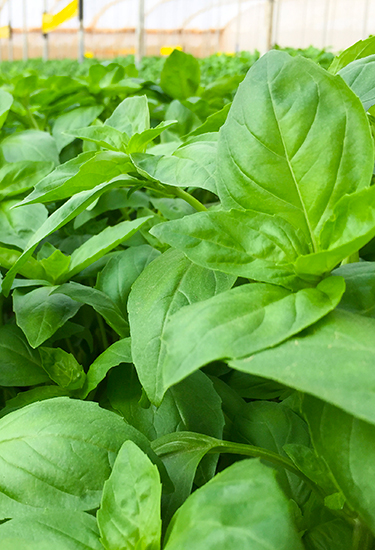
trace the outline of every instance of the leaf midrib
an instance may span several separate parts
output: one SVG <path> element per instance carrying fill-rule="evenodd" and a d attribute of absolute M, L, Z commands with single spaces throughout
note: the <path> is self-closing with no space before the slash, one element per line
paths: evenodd
<path fill-rule="evenodd" d="M 290 161 L 283 135 L 280 126 L 279 121 L 276 115 L 275 107 L 269 79 L 267 79 L 267 85 L 273 113 L 279 134 L 280 138 L 284 151 L 284 155 L 294 184 L 297 192 L 304 216 L 309 233 L 311 241 L 313 248 L 313 252 L 318 252 L 318 248 L 312 228 L 310 222 L 304 202 L 293 170 Z"/>

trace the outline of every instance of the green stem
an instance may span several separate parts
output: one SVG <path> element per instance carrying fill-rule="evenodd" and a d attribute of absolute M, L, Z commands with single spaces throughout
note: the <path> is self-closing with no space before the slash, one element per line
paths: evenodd
<path fill-rule="evenodd" d="M 67 346 L 70 353 L 75 357 L 75 355 L 73 347 L 71 341 L 67 338 L 65 338 L 65 341 Z"/>
<path fill-rule="evenodd" d="M 40 130 L 39 126 L 35 118 L 29 108 L 28 105 L 24 105 L 27 112 L 27 114 L 31 124 L 35 129 Z"/>
<path fill-rule="evenodd" d="M 109 347 L 109 344 L 103 320 L 101 316 L 101 315 L 96 312 L 96 316 L 98 321 L 99 328 L 102 340 L 103 347 L 104 351 Z"/>
<path fill-rule="evenodd" d="M 293 463 L 287 458 L 266 449 L 250 445 L 223 441 L 208 452 L 213 453 L 222 452 L 232 454 L 236 454 L 253 457 L 254 458 L 260 458 L 278 466 L 280 466 L 290 471 L 301 479 L 313 490 L 318 494 L 321 499 L 324 499 L 325 494 L 323 492 L 319 487 L 293 465 Z"/>
<path fill-rule="evenodd" d="M 207 211 L 207 208 L 199 201 L 191 195 L 185 191 L 177 187 L 175 188 L 170 187 L 174 195 L 182 199 L 189 204 L 199 212 L 203 212 Z"/>
<path fill-rule="evenodd" d="M 2 326 L 4 324 L 3 315 L 4 295 L 0 295 L 0 326 Z"/>
<path fill-rule="evenodd" d="M 365 525 L 357 518 L 354 525 L 352 545 L 352 550 L 372 550 L 374 547 L 374 537 Z"/>
<path fill-rule="evenodd" d="M 343 260 L 341 263 L 341 265 L 345 265 L 347 264 L 359 262 L 359 251 L 357 251 Z"/>

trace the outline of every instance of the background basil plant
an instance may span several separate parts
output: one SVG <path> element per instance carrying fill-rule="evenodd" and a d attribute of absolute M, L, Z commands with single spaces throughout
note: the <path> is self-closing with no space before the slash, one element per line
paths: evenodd
<path fill-rule="evenodd" d="M 0 278 L 2 291 L 0 309 L 0 547 L 5 550 L 187 550 L 273 550 L 375 550 L 375 188 L 373 184 L 375 113 L 375 38 L 371 38 L 346 49 L 327 69 L 310 59 L 275 49 L 255 62 L 244 79 L 241 72 L 203 81 L 197 59 L 175 50 L 154 82 L 140 78 L 133 66 L 92 64 L 87 75 L 54 77 L 30 71 L 22 75 L 3 75 L 0 93 Z"/>

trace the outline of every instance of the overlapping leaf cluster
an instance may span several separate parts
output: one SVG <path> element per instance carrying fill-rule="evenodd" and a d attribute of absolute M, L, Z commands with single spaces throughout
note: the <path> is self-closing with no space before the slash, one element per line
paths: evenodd
<path fill-rule="evenodd" d="M 201 87 L 199 65 L 191 56 L 175 51 L 166 61 L 157 84 L 138 80 L 122 65 L 93 65 L 86 78 L 23 76 L 4 85 L 0 96 L 2 135 L 0 143 L 0 261 L 2 289 L 0 319 L 0 520 L 0 547 L 6 549 L 178 550 L 187 549 L 367 550 L 375 548 L 374 427 L 375 194 L 374 190 L 375 40 L 371 38 L 340 54 L 326 70 L 311 60 L 272 50 L 253 65 L 230 104 L 242 77 L 231 76 Z"/>

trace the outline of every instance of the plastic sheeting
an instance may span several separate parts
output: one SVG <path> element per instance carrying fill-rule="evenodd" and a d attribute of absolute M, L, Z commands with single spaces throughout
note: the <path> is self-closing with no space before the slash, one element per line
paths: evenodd
<path fill-rule="evenodd" d="M 147 54 L 159 53 L 160 47 L 182 45 L 185 50 L 204 56 L 216 50 L 230 52 L 240 49 L 258 49 L 263 52 L 267 47 L 269 27 L 268 10 L 269 0 L 145 0 L 145 35 Z M 354 42 L 375 32 L 375 0 L 275 0 L 272 40 L 282 46 L 305 47 L 311 44 L 318 47 L 330 47 L 334 50 L 345 48 Z M 136 29 L 139 18 L 138 8 L 139 0 L 84 0 L 84 27 L 92 35 L 120 35 L 126 32 L 126 48 L 136 48 Z M 39 32 L 45 4 L 49 13 L 55 13 L 64 8 L 71 0 L 25 0 L 27 28 L 29 32 Z M 10 20 L 16 34 L 23 29 L 23 0 L 0 0 L 0 26 L 7 25 Z M 66 22 L 54 32 L 75 32 L 78 28 L 78 19 L 74 18 Z M 193 51 L 202 43 L 203 51 Z M 89 46 L 96 48 L 92 39 Z M 103 43 L 109 43 L 109 39 L 103 39 Z"/>

